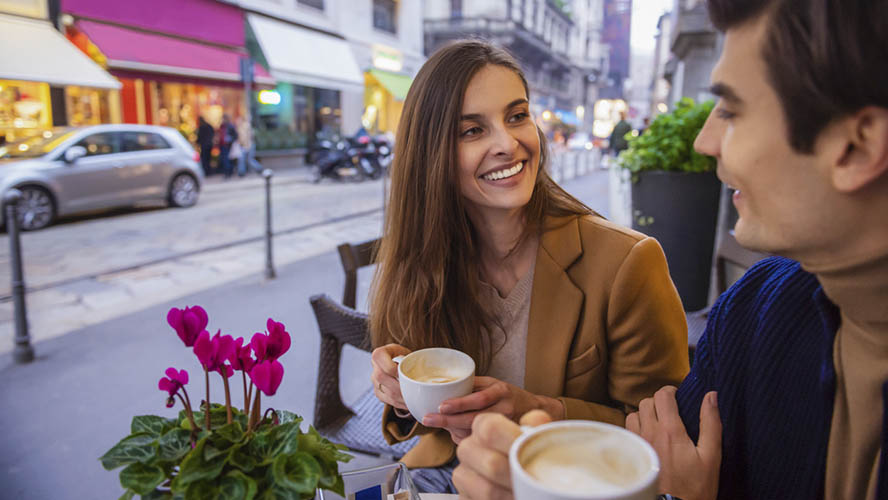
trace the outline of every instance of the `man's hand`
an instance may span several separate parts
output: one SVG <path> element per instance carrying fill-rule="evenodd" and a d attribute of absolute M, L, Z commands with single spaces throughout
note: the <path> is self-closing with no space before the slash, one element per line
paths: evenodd
<path fill-rule="evenodd" d="M 670 494 L 686 500 L 711 500 L 717 497 L 721 452 L 721 437 L 722 429 L 715 392 L 708 392 L 703 399 L 700 411 L 700 434 L 696 447 L 689 437 L 679 414 L 675 396 L 677 389 L 673 387 L 663 387 L 651 398 L 644 399 L 639 406 L 639 411 L 628 415 L 625 428 L 641 436 L 653 446 L 660 458 L 660 471 L 659 488 L 661 493 Z"/>
<path fill-rule="evenodd" d="M 486 413 L 477 416 L 473 421 L 471 435 L 460 443 L 457 452 L 460 463 L 453 473 L 452 479 L 462 499 L 473 500 L 512 500 L 512 494 L 508 452 L 513 442 L 521 433 L 520 426 L 501 414 Z M 535 426 L 550 422 L 551 418 L 546 412 L 535 410 L 521 417 L 521 425 Z"/>
<path fill-rule="evenodd" d="M 491 412 L 501 414 L 513 421 L 534 409 L 541 409 L 549 413 L 550 418 L 562 419 L 564 412 L 563 405 L 559 400 L 536 395 L 513 385 L 492 377 L 476 376 L 474 384 L 474 392 L 466 396 L 445 401 L 440 406 L 438 414 L 431 414 L 424 416 L 422 424 L 428 427 L 444 428 L 449 431 L 454 442 L 458 444 L 471 434 L 474 419 L 482 412 L 486 413 Z"/>
<path fill-rule="evenodd" d="M 382 402 L 401 410 L 407 410 L 401 392 L 398 377 L 398 365 L 392 359 L 397 356 L 410 354 L 410 350 L 398 344 L 389 344 L 375 349 L 371 353 L 372 372 L 371 377 L 376 397 Z"/>

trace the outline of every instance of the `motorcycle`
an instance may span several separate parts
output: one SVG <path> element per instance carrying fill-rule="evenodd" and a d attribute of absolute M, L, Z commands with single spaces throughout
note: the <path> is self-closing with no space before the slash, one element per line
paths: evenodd
<path fill-rule="evenodd" d="M 315 164 L 315 175 L 314 182 L 317 183 L 325 177 L 340 181 L 361 181 L 366 178 L 375 179 L 382 175 L 383 170 L 378 160 L 375 146 L 364 136 L 335 140 L 331 138 L 319 139 L 310 152 L 308 158 Z"/>

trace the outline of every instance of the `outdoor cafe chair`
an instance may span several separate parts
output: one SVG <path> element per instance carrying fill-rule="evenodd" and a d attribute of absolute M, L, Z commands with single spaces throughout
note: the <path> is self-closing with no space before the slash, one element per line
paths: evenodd
<path fill-rule="evenodd" d="M 340 304 L 325 294 L 311 296 L 310 300 L 320 331 L 321 341 L 313 423 L 318 432 L 332 441 L 344 444 L 354 451 L 380 456 L 389 456 L 396 460 L 403 456 L 415 443 L 417 438 L 391 446 L 382 437 L 382 416 L 384 405 L 376 398 L 371 386 L 350 409 L 343 403 L 339 385 L 340 378 L 339 373 L 342 349 L 347 344 L 369 352 L 370 345 L 367 315 Z"/>
<path fill-rule="evenodd" d="M 337 247 L 345 275 L 345 284 L 342 304 L 347 307 L 356 309 L 357 272 L 360 268 L 371 265 L 375 263 L 375 256 L 379 241 L 379 239 L 375 239 L 354 245 L 345 242 Z"/>
<path fill-rule="evenodd" d="M 757 262 L 767 257 L 767 254 L 746 249 L 737 242 L 729 220 L 729 212 L 725 203 L 729 201 L 732 193 L 729 188 L 723 187 L 722 196 L 722 208 L 719 215 L 719 229 L 720 237 L 717 243 L 714 261 L 715 275 L 715 294 L 716 298 L 727 290 L 732 283 L 728 283 L 728 264 L 732 265 L 745 271 L 751 267 Z M 701 310 L 687 313 L 689 357 L 692 364 L 696 347 L 707 325 L 710 306 Z"/>

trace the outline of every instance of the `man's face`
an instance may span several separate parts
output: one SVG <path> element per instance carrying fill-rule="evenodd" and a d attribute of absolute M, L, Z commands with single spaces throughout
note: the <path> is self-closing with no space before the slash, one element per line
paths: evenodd
<path fill-rule="evenodd" d="M 740 244 L 749 248 L 796 258 L 817 251 L 825 242 L 823 238 L 834 232 L 829 200 L 836 196 L 829 181 L 829 165 L 823 154 L 803 155 L 793 150 L 789 145 L 787 124 L 778 96 L 769 83 L 761 49 L 765 34 L 767 18 L 763 17 L 727 32 L 722 55 L 712 74 L 713 92 L 721 97 L 695 142 L 695 150 L 718 159 L 718 176 L 726 184 L 737 190 L 732 200 L 740 216 L 735 228 L 735 237 Z"/>

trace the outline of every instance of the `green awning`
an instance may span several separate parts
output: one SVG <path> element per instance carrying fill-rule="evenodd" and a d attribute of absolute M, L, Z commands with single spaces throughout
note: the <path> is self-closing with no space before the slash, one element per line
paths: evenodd
<path fill-rule="evenodd" d="M 369 73 L 397 99 L 403 101 L 406 97 L 413 79 L 409 76 L 385 71 L 377 69 L 370 69 Z"/>

